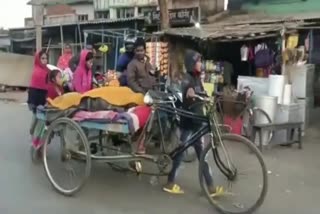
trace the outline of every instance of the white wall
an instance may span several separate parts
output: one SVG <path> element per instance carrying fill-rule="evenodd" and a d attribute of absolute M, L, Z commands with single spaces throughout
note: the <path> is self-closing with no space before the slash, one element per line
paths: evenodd
<path fill-rule="evenodd" d="M 83 15 L 88 14 L 88 18 L 89 20 L 93 20 L 94 18 L 94 8 L 93 4 L 81 4 L 79 5 L 71 5 L 71 6 L 75 11 L 77 15 Z"/>

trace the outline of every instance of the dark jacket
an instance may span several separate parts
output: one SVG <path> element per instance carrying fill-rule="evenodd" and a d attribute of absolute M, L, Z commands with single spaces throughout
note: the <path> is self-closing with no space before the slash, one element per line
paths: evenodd
<path fill-rule="evenodd" d="M 133 91 L 137 93 L 141 93 L 145 94 L 148 90 L 153 89 L 156 83 L 156 79 L 150 72 L 152 68 L 152 66 L 148 60 L 144 62 L 138 60 L 138 59 L 134 58 L 128 65 L 127 70 L 127 77 L 128 85 Z"/>
<path fill-rule="evenodd" d="M 127 80 L 127 67 L 130 62 L 133 58 L 133 53 L 129 53 L 127 52 L 123 54 L 122 54 L 119 59 L 118 63 L 116 67 L 116 71 L 121 73 L 121 77 L 120 75 L 119 80 L 121 86 L 126 86 L 128 85 Z"/>
<path fill-rule="evenodd" d="M 187 70 L 187 72 L 184 76 L 182 80 L 181 86 L 183 102 L 182 104 L 182 108 L 187 111 L 189 111 L 199 115 L 203 115 L 204 111 L 203 110 L 203 105 L 195 103 L 200 102 L 196 99 L 191 98 L 187 98 L 187 92 L 190 88 L 194 89 L 195 93 L 198 94 L 203 94 L 204 90 L 203 85 L 200 78 L 200 74 L 194 72 L 194 67 L 200 54 L 194 51 L 189 50 L 186 54 L 185 59 L 185 66 Z M 185 129 L 193 129 L 199 127 L 199 123 L 198 123 L 192 119 L 187 118 L 185 117 L 181 117 L 181 127 Z"/>

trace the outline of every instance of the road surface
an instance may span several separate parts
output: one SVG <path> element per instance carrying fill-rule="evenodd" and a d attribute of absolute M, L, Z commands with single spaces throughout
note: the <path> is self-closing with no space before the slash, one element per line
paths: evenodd
<path fill-rule="evenodd" d="M 0 135 L 2 137 L 0 153 L 0 214 L 54 214 L 58 213 L 65 214 L 83 214 L 87 213 L 96 214 L 165 214 L 191 213 L 212 214 L 218 213 L 210 207 L 206 199 L 201 196 L 200 189 L 197 179 L 197 164 L 185 164 L 179 174 L 179 180 L 187 194 L 182 196 L 171 196 L 161 191 L 161 185 L 151 186 L 148 177 L 139 178 L 133 175 L 125 175 L 112 171 L 109 167 L 99 166 L 94 167 L 92 175 L 88 183 L 82 191 L 74 197 L 68 198 L 57 194 L 51 187 L 45 175 L 41 165 L 33 165 L 30 160 L 29 152 L 30 140 L 28 129 L 31 117 L 25 106 L 15 103 L 0 103 L 0 116 L 1 120 Z M 319 214 L 320 206 L 319 200 L 320 190 L 320 157 L 320 146 L 318 130 L 315 126 L 309 130 L 308 136 L 305 140 L 304 150 L 300 151 L 295 148 L 275 148 L 266 152 L 265 157 L 269 172 L 269 189 L 268 196 L 264 204 L 257 214 L 299 214 L 303 213 L 314 214 Z"/>

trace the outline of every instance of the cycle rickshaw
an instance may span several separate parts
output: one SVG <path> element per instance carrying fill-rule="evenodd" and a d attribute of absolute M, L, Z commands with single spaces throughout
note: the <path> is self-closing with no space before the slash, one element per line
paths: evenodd
<path fill-rule="evenodd" d="M 46 109 L 38 110 L 37 119 L 47 121 L 47 126 L 44 144 L 42 148 L 43 165 L 47 176 L 54 189 L 65 196 L 70 196 L 75 194 L 83 187 L 90 175 L 93 162 L 108 163 L 115 168 L 128 170 L 140 174 L 145 174 L 159 176 L 165 176 L 170 172 L 172 165 L 172 160 L 187 149 L 204 136 L 209 140 L 204 145 L 204 152 L 200 159 L 198 174 L 201 187 L 210 203 L 221 213 L 252 213 L 261 206 L 266 196 L 268 185 L 267 170 L 261 154 L 255 145 L 247 139 L 241 136 L 222 133 L 215 117 L 215 103 L 210 99 L 199 97 L 197 98 L 207 106 L 206 116 L 201 116 L 167 105 L 166 102 L 172 102 L 173 95 L 150 91 L 145 95 L 145 103 L 151 107 L 152 111 L 147 123 L 139 134 L 134 134 L 124 118 L 111 122 L 106 122 L 88 119 L 79 121 L 67 116 L 57 117 L 48 121 Z M 144 155 L 136 152 L 142 135 L 153 129 L 152 122 L 160 112 L 165 112 L 172 116 L 188 117 L 198 121 L 202 124 L 197 131 L 185 142 L 178 145 L 163 141 L 157 146 L 149 146 L 146 142 L 147 151 Z M 205 160 L 214 163 L 214 182 L 223 182 L 224 190 L 223 195 L 213 196 L 208 190 L 202 174 Z M 240 202 L 240 199 L 249 199 L 248 186 L 234 187 L 234 183 L 249 172 L 254 161 L 258 165 L 251 168 L 257 170 L 261 175 L 261 180 L 255 179 L 250 176 L 246 178 L 255 193 L 252 204 L 247 202 Z M 238 161 L 233 160 L 238 157 L 242 159 L 253 158 L 252 162 L 247 160 L 244 165 L 249 167 L 247 171 L 241 171 Z M 144 163 L 152 164 L 152 169 L 148 170 Z M 232 151 L 241 151 L 242 154 L 232 154 Z M 62 168 L 60 164 L 64 165 L 62 172 L 56 172 Z M 58 154 L 55 161 L 52 154 Z M 231 147 L 227 147 L 228 142 L 232 143 Z M 234 202 L 228 201 L 237 197 Z M 235 193 L 238 189 L 242 193 Z M 94 148 L 92 142 L 96 142 Z M 72 164 L 78 165 L 73 168 Z M 157 129 L 162 129 L 160 125 Z M 245 148 L 240 149 L 241 145 Z M 157 117 L 160 123 L 160 117 Z"/>

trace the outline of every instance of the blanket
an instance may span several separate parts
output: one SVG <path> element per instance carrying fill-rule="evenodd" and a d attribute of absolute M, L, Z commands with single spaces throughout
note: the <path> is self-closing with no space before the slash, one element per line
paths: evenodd
<path fill-rule="evenodd" d="M 72 119 L 79 122 L 83 121 L 87 121 L 99 123 L 115 123 L 119 121 L 123 122 L 123 121 L 127 122 L 129 129 L 130 133 L 132 134 L 136 133 L 139 129 L 143 128 L 147 123 L 151 113 L 151 108 L 147 106 L 138 106 L 133 108 L 132 108 L 127 112 L 117 112 L 108 110 L 106 111 L 98 111 L 94 112 L 86 111 L 78 111 L 73 115 Z M 33 132 L 32 143 L 34 148 L 37 149 L 41 148 L 43 144 L 47 129 L 46 122 L 41 120 L 37 120 L 37 122 L 34 133 Z"/>
<path fill-rule="evenodd" d="M 131 134 L 133 134 L 141 128 L 145 126 L 148 120 L 151 113 L 151 108 L 147 106 L 139 106 L 131 109 L 127 112 L 123 112 L 107 111 L 98 111 L 94 112 L 84 111 L 80 111 L 75 114 L 73 118 L 76 121 L 89 121 L 101 123 L 111 123 L 119 121 L 126 121 L 129 127 L 129 130 Z"/>
<path fill-rule="evenodd" d="M 75 93 L 77 92 L 68 93 L 54 99 L 55 100 L 49 99 L 48 100 L 49 107 L 50 106 L 61 110 L 65 110 L 69 108 L 79 106 L 82 100 L 87 98 L 100 99 L 112 105 L 121 107 L 126 106 L 131 104 L 140 105 L 144 104 L 143 100 L 144 98 L 143 94 L 133 92 L 130 88 L 124 87 L 117 87 L 109 86 L 107 87 L 103 87 L 94 89 L 87 92 L 83 94 Z"/>

